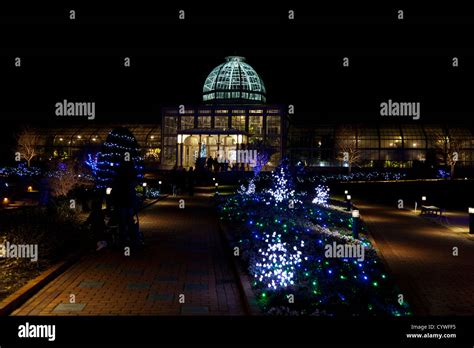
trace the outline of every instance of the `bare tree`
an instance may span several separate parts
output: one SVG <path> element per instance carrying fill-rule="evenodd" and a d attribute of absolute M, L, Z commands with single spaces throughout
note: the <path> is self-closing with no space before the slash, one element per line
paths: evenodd
<path fill-rule="evenodd" d="M 49 185 L 51 190 L 52 197 L 67 197 L 70 191 L 83 182 L 83 180 L 80 175 L 80 172 L 73 162 L 67 161 L 63 161 L 58 163 L 56 168 L 50 171 Z"/>
<path fill-rule="evenodd" d="M 34 158 L 38 155 L 37 148 L 38 150 L 38 143 L 39 137 L 34 130 L 28 127 L 24 127 L 17 137 L 17 148 L 21 158 L 26 159 L 28 167 L 30 167 L 31 161 Z"/>
<path fill-rule="evenodd" d="M 455 166 L 464 150 L 463 145 L 463 138 L 461 134 L 453 129 L 449 131 L 449 136 L 441 133 L 436 134 L 435 138 L 433 143 L 436 150 L 437 157 L 440 162 L 445 164 L 450 167 L 450 178 L 454 178 Z"/>
<path fill-rule="evenodd" d="M 342 126 L 337 132 L 335 142 L 335 147 L 337 152 L 336 159 L 348 164 L 348 174 L 350 174 L 353 166 L 359 162 L 361 156 L 360 151 L 357 146 L 356 131 L 353 127 L 349 126 Z"/>

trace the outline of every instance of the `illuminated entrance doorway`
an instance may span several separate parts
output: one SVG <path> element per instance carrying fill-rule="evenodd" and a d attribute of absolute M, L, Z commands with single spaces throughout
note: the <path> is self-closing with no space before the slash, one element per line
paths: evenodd
<path fill-rule="evenodd" d="M 184 155 L 183 163 L 184 161 L 183 166 L 186 167 L 194 166 L 195 161 L 198 157 L 199 149 L 199 138 L 195 136 L 189 136 L 185 138 L 184 142 L 183 151 L 184 149 L 183 157 Z"/>
<path fill-rule="evenodd" d="M 197 130 L 193 129 L 184 131 L 177 136 L 177 143 L 178 147 L 176 163 L 178 167 L 183 167 L 187 168 L 196 166 L 196 162 L 199 158 L 204 159 L 211 157 L 222 163 L 227 161 L 230 164 L 235 161 L 235 155 L 236 151 L 247 146 L 248 135 L 241 131 L 231 129 L 224 132 L 213 132 Z"/>

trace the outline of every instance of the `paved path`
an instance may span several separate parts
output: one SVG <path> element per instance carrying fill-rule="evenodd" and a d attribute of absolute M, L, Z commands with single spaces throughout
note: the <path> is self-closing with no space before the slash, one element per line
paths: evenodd
<path fill-rule="evenodd" d="M 356 202 L 361 212 L 361 216 L 368 226 L 380 252 L 389 266 L 402 290 L 407 296 L 414 309 L 415 314 L 426 315 L 472 315 L 474 311 L 474 238 L 461 230 L 457 231 L 435 223 L 426 218 L 420 217 L 412 211 L 394 209 L 362 202 Z M 459 256 L 453 256 L 453 247 L 458 247 Z"/>
<path fill-rule="evenodd" d="M 236 281 L 228 259 L 224 252 L 217 228 L 217 218 L 208 198 L 204 195 L 191 198 L 185 196 L 185 209 L 178 209 L 178 197 L 170 197 L 145 209 L 140 215 L 140 222 L 146 238 L 147 247 L 141 255 L 124 256 L 118 251 L 109 251 L 87 255 L 44 288 L 16 311 L 12 315 L 194 315 L 243 315 L 243 308 Z M 75 303 L 70 303 L 71 294 L 75 295 Z M 184 295 L 184 304 L 180 302 L 180 295 Z"/>

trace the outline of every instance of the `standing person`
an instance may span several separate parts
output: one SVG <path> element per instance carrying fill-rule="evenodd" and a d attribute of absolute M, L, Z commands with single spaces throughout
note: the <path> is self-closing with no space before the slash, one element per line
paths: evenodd
<path fill-rule="evenodd" d="M 105 235 L 106 226 L 105 221 L 105 214 L 102 208 L 102 200 L 97 197 L 92 201 L 91 211 L 88 217 L 85 222 L 85 225 L 90 227 L 93 237 L 97 241 L 97 246 L 96 250 L 99 251 L 104 248 L 107 247 L 107 243 Z"/>
<path fill-rule="evenodd" d="M 190 196 L 193 196 L 194 194 L 194 183 L 195 177 L 193 167 L 190 167 L 188 172 L 187 175 L 188 192 Z"/>
<path fill-rule="evenodd" d="M 184 193 L 186 189 L 186 183 L 187 173 L 185 168 L 183 167 L 182 167 L 179 172 L 178 181 L 178 195 L 184 194 Z"/>
<path fill-rule="evenodd" d="M 212 172 L 212 168 L 214 161 L 213 157 L 212 156 L 208 156 L 210 157 L 208 158 L 206 164 L 208 171 Z"/>
<path fill-rule="evenodd" d="M 135 167 L 132 161 L 125 161 L 120 164 L 115 177 L 112 190 L 112 195 L 114 211 L 119 225 L 119 231 L 120 237 L 125 243 L 130 242 L 135 246 L 139 246 L 143 243 L 138 226 L 133 220 L 137 213 L 137 200 L 135 188 L 137 184 Z"/>
<path fill-rule="evenodd" d="M 87 190 L 84 184 L 81 184 L 81 185 L 77 191 L 77 197 L 80 204 L 83 212 L 88 212 L 89 210 L 88 202 L 87 197 Z"/>
<path fill-rule="evenodd" d="M 219 170 L 219 165 L 220 165 L 218 157 L 216 157 L 213 161 L 214 172 L 217 173 Z"/>
<path fill-rule="evenodd" d="M 177 188 L 179 180 L 178 176 L 179 174 L 177 166 L 175 165 L 172 170 L 170 179 L 172 186 L 172 193 L 173 197 L 176 197 L 177 193 Z"/>

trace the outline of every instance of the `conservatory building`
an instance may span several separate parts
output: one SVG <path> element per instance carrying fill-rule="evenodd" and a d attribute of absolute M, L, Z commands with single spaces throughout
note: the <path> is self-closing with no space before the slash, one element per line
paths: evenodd
<path fill-rule="evenodd" d="M 201 105 L 180 105 L 163 108 L 161 116 L 145 123 L 136 122 L 112 124 L 108 123 L 88 122 L 77 124 L 64 120 L 55 122 L 55 127 L 41 126 L 33 130 L 38 154 L 36 161 L 58 158 L 85 158 L 101 150 L 102 144 L 111 130 L 119 126 L 128 128 L 136 139 L 147 168 L 154 170 L 201 166 L 212 156 L 213 162 L 228 163 L 227 169 L 250 170 L 255 159 L 260 156 L 258 163 L 268 163 L 262 170 L 272 170 L 283 157 L 288 157 L 293 164 L 302 163 L 308 167 L 328 169 L 349 166 L 341 158 L 341 154 L 350 150 L 356 157 L 351 166 L 375 168 L 430 168 L 447 165 L 451 154 L 457 153 L 457 167 L 474 168 L 474 129 L 471 123 L 456 124 L 452 122 L 434 123 L 412 122 L 396 118 L 375 122 L 353 122 L 349 116 L 346 122 L 339 122 L 336 116 L 324 122 L 313 114 L 292 116 L 291 125 L 287 117 L 287 106 L 268 104 L 264 81 L 243 57 L 231 56 L 210 72 L 203 85 Z"/>
<path fill-rule="evenodd" d="M 204 82 L 202 97 L 204 104 L 196 106 L 187 106 L 183 105 L 163 108 L 162 119 L 162 139 L 161 164 L 163 168 L 182 167 L 194 167 L 198 161 L 211 157 L 220 162 L 242 165 L 242 169 L 249 169 L 244 157 L 251 158 L 250 153 L 265 152 L 269 161 L 266 166 L 271 167 L 278 165 L 284 152 L 284 139 L 286 131 L 286 120 L 284 108 L 280 106 L 266 104 L 266 91 L 263 81 L 253 68 L 245 62 L 243 57 L 232 56 L 226 58 L 225 62 L 214 68 Z M 247 156 L 239 156 L 242 152 Z"/>

